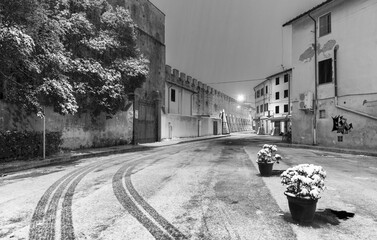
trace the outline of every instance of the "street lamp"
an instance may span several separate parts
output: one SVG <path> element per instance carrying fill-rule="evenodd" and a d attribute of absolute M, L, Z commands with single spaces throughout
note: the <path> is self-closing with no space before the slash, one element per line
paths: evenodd
<path fill-rule="evenodd" d="M 243 102 L 245 101 L 245 96 L 241 94 L 240 93 L 237 97 L 237 101 L 242 103 Z"/>

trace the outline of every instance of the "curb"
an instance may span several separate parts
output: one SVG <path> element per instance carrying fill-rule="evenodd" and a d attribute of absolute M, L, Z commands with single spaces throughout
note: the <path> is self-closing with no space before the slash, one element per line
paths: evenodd
<path fill-rule="evenodd" d="M 24 163 L 17 166 L 13 165 L 14 166 L 0 166 L 0 177 L 9 173 L 36 168 L 61 164 L 78 161 L 79 160 L 88 158 L 106 156 L 114 154 L 120 154 L 124 153 L 141 151 L 148 150 L 154 148 L 163 147 L 177 144 L 181 144 L 191 142 L 201 141 L 220 138 L 224 137 L 228 137 L 231 135 L 219 136 L 211 137 L 196 139 L 184 140 L 177 142 L 173 142 L 170 144 L 159 146 L 150 146 L 134 145 L 130 148 L 118 149 L 114 149 L 102 151 L 91 153 L 85 153 L 76 155 L 68 156 L 62 156 L 54 157 L 42 160 L 37 160 L 25 161 Z"/>
<path fill-rule="evenodd" d="M 35 168 L 50 166 L 67 163 L 70 162 L 74 162 L 83 159 L 95 157 L 106 156 L 113 154 L 118 154 L 130 152 L 134 152 L 146 150 L 150 149 L 153 147 L 141 146 L 134 147 L 125 149 L 118 149 L 112 150 L 93 153 L 86 153 L 78 155 L 54 157 L 52 158 L 41 160 L 32 160 L 18 166 L 8 166 L 0 167 L 0 176 L 13 172 Z"/>
<path fill-rule="evenodd" d="M 320 146 L 303 145 L 299 144 L 284 143 L 280 142 L 275 144 L 283 147 L 298 148 L 307 149 L 311 149 L 316 150 L 333 152 L 340 153 L 356 155 L 363 155 L 368 156 L 377 157 L 377 152 L 371 152 L 359 150 L 350 149 L 332 148 Z"/>

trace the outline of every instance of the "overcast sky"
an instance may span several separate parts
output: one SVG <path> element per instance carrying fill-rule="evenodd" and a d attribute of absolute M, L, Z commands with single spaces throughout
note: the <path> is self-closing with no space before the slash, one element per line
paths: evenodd
<path fill-rule="evenodd" d="M 279 72 L 283 70 L 282 65 L 286 68 L 290 68 L 290 28 L 282 28 L 282 24 L 317 5 L 325 0 L 149 0 L 166 14 L 165 23 L 166 64 L 215 88 L 236 99 L 239 94 L 245 95 L 249 101 L 254 101 L 253 92 L 253 87 L 263 81 L 255 81 L 215 84 L 213 83 L 260 79 Z"/>

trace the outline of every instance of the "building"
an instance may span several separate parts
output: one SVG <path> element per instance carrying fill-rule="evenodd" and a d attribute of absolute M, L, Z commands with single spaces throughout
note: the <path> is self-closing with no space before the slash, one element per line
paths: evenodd
<path fill-rule="evenodd" d="M 280 135 L 288 132 L 288 130 L 290 123 L 290 116 L 291 112 L 290 101 L 290 80 L 292 69 L 289 69 L 272 75 L 267 77 L 267 81 L 270 81 L 270 99 L 268 113 L 271 124 L 272 134 L 275 135 Z"/>
<path fill-rule="evenodd" d="M 271 124 L 269 120 L 270 115 L 269 114 L 269 105 L 271 101 L 271 82 L 270 80 L 266 80 L 254 87 L 255 99 L 255 107 L 256 111 L 255 120 L 255 125 L 257 133 L 258 134 L 266 134 L 270 133 L 271 128 Z"/>
<path fill-rule="evenodd" d="M 295 143 L 320 145 L 344 148 L 365 149 L 377 149 L 377 67 L 376 37 L 377 33 L 377 5 L 375 0 L 346 1 L 342 0 L 328 0 L 285 23 L 283 27 L 292 27 L 292 78 L 291 84 L 292 114 L 292 141 Z"/>
<path fill-rule="evenodd" d="M 188 137 L 193 137 L 224 134 L 241 131 L 252 130 L 250 108 L 237 102 L 237 101 L 221 92 L 175 69 L 167 65 L 165 74 L 166 78 L 165 87 L 165 100 L 163 106 L 161 134 L 162 139 L 166 139 Z"/>
<path fill-rule="evenodd" d="M 138 29 L 137 34 L 138 46 L 145 57 L 150 61 L 149 68 L 149 75 L 142 87 L 135 91 L 133 108 L 134 112 L 133 125 L 133 139 L 134 143 L 156 142 L 161 140 L 161 108 L 165 93 L 165 55 L 166 50 L 165 43 L 165 14 L 152 3 L 148 0 L 128 0 L 121 1 L 121 5 L 128 9 L 134 22 L 136 23 Z M 109 0 L 114 5 L 119 4 L 120 1 L 114 0 Z"/>
<path fill-rule="evenodd" d="M 258 134 L 263 134 L 280 135 L 286 133 L 288 130 L 291 108 L 290 107 L 290 78 L 292 69 L 288 69 L 272 75 L 266 78 L 267 79 L 254 88 L 255 100 L 256 114 L 255 118 L 257 131 Z"/>

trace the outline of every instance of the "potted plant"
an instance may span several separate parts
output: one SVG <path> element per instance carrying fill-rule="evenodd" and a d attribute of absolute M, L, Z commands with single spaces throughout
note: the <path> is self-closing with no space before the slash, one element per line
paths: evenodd
<path fill-rule="evenodd" d="M 257 153 L 257 161 L 259 170 L 261 175 L 264 176 L 269 176 L 273 173 L 272 172 L 273 165 L 276 161 L 278 164 L 280 159 L 281 161 L 281 157 L 278 153 L 276 155 L 277 149 L 276 145 L 274 145 L 264 144 L 262 149 Z"/>
<path fill-rule="evenodd" d="M 281 180 L 282 184 L 287 186 L 285 193 L 288 199 L 289 208 L 293 219 L 301 223 L 308 223 L 312 222 L 315 213 L 316 207 L 317 202 L 320 197 L 320 193 L 325 189 L 324 182 L 326 177 L 326 173 L 321 166 L 317 166 L 312 164 L 300 164 L 284 171 L 281 175 Z"/>

